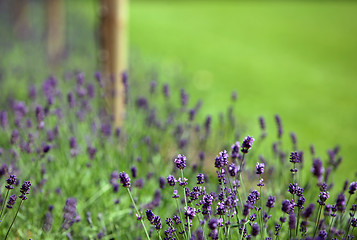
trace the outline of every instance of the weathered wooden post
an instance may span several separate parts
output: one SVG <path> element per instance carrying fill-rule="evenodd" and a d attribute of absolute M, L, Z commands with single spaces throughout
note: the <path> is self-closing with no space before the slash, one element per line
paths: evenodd
<path fill-rule="evenodd" d="M 46 0 L 46 5 L 47 39 L 47 53 L 49 64 L 51 68 L 55 67 L 60 61 L 63 56 L 65 45 L 65 13 L 64 0 Z"/>
<path fill-rule="evenodd" d="M 29 28 L 28 19 L 28 0 L 18 0 L 10 3 L 12 3 L 13 14 L 14 20 L 14 31 L 16 36 L 23 39 L 27 36 L 30 30 Z"/>
<path fill-rule="evenodd" d="M 128 63 L 127 44 L 127 20 L 128 0 L 100 0 L 101 8 L 100 28 L 101 58 L 102 69 L 108 103 L 113 113 L 116 126 L 121 126 L 123 122 L 125 114 L 125 92 L 124 85 L 122 81 L 122 76 L 127 70 Z"/>

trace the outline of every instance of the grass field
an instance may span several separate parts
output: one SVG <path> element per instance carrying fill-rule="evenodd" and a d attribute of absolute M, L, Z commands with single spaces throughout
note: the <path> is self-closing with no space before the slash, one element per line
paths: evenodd
<path fill-rule="evenodd" d="M 357 142 L 355 137 L 357 133 L 357 67 L 357 3 L 349 2 L 272 2 L 268 3 L 258 2 L 187 2 L 132 2 L 130 13 L 130 40 L 132 48 L 139 50 L 144 59 L 164 65 L 179 64 L 191 83 L 185 86 L 191 93 L 191 99 L 204 98 L 204 111 L 218 114 L 228 103 L 232 89 L 238 90 L 240 116 L 255 126 L 259 115 L 266 116 L 269 126 L 276 124 L 272 121 L 276 112 L 282 116 L 286 138 L 291 130 L 298 135 L 299 145 L 306 150 L 312 142 L 317 146 L 317 151 L 323 159 L 328 158 L 325 150 L 337 144 L 341 146 L 345 161 L 340 169 L 344 179 L 353 176 L 356 167 L 354 150 Z M 163 76 L 161 81 L 170 81 Z"/>

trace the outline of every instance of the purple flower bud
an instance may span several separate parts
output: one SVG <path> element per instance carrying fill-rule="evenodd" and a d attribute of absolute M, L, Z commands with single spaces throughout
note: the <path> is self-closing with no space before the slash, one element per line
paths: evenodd
<path fill-rule="evenodd" d="M 261 163 L 257 162 L 256 167 L 256 174 L 261 175 L 263 172 L 264 174 L 264 167 L 265 167 L 264 163 Z"/>
<path fill-rule="evenodd" d="M 92 99 L 93 97 L 94 99 L 95 93 L 95 88 L 93 84 L 88 84 L 87 87 L 87 93 L 88 97 Z"/>
<path fill-rule="evenodd" d="M 260 128 L 264 131 L 265 131 L 265 121 L 263 117 L 261 117 L 263 116 L 259 117 Z"/>
<path fill-rule="evenodd" d="M 167 181 L 170 186 L 175 186 L 175 185 L 177 181 L 174 176 L 170 175 L 167 177 Z"/>
<path fill-rule="evenodd" d="M 351 195 L 355 193 L 357 189 L 357 182 L 351 182 L 350 186 L 349 187 L 349 192 Z"/>
<path fill-rule="evenodd" d="M 280 139 L 283 133 L 281 119 L 279 115 L 275 115 L 275 119 L 278 127 L 278 138 Z"/>
<path fill-rule="evenodd" d="M 228 168 L 228 171 L 231 177 L 232 175 L 232 177 L 236 176 L 239 170 L 239 167 L 237 166 L 233 163 L 231 163 Z"/>
<path fill-rule="evenodd" d="M 289 200 L 285 200 L 282 202 L 282 206 L 281 210 L 286 213 L 290 214 L 293 210 L 294 209 L 294 205 L 293 201 L 290 202 Z"/>
<path fill-rule="evenodd" d="M 253 137 L 247 136 L 243 141 L 241 148 L 241 152 L 245 154 L 248 153 L 251 148 L 253 143 L 256 140 Z"/>
<path fill-rule="evenodd" d="M 6 111 L 1 111 L 0 114 L 0 125 L 4 130 L 8 125 L 8 116 Z"/>
<path fill-rule="evenodd" d="M 296 216 L 294 212 L 293 212 L 289 214 L 289 229 L 295 229 L 296 225 Z"/>
<path fill-rule="evenodd" d="M 207 116 L 205 123 L 205 128 L 207 135 L 210 131 L 210 130 L 212 118 L 211 116 Z"/>
<path fill-rule="evenodd" d="M 119 175 L 120 181 L 123 187 L 126 188 L 130 187 L 130 179 L 128 174 L 123 171 L 123 173 L 122 171 Z"/>
<path fill-rule="evenodd" d="M 26 195 L 30 193 L 29 192 L 31 185 L 30 181 L 25 181 L 21 188 L 20 187 L 20 191 L 21 195 L 19 197 L 20 199 L 25 200 L 27 199 Z"/>
<path fill-rule="evenodd" d="M 196 175 L 198 176 L 196 177 L 197 179 L 197 184 L 203 184 L 204 182 L 205 177 L 204 174 L 200 173 Z"/>
<path fill-rule="evenodd" d="M 91 160 L 93 160 L 97 151 L 98 150 L 94 147 L 90 146 L 87 147 L 87 152 Z"/>
<path fill-rule="evenodd" d="M 300 153 L 295 151 L 296 152 L 291 152 L 290 157 L 290 162 L 296 164 L 296 163 L 300 163 L 301 161 L 301 155 Z"/>
<path fill-rule="evenodd" d="M 69 145 L 71 149 L 73 149 L 77 148 L 77 143 L 76 138 L 72 136 L 73 137 L 70 137 L 69 141 Z"/>
<path fill-rule="evenodd" d="M 317 177 L 320 182 L 321 180 L 322 176 L 324 172 L 324 167 L 323 169 L 322 161 L 318 158 L 313 160 L 313 165 L 311 169 L 311 171 L 313 174 L 313 175 Z"/>
<path fill-rule="evenodd" d="M 180 91 L 181 99 L 181 103 L 183 107 L 187 105 L 188 100 L 188 96 L 184 89 L 181 89 Z"/>
<path fill-rule="evenodd" d="M 226 150 L 222 151 L 221 151 L 217 157 L 216 155 L 215 162 L 215 167 L 217 168 L 221 168 L 227 165 L 228 163 L 228 158 L 229 156 Z"/>
<path fill-rule="evenodd" d="M 160 177 L 159 180 L 159 187 L 162 189 L 166 188 L 165 187 L 165 183 L 166 183 L 164 178 L 162 177 Z"/>
<path fill-rule="evenodd" d="M 10 196 L 8 201 L 6 207 L 10 209 L 14 207 L 13 206 L 15 203 L 17 198 L 16 195 L 11 195 L 13 196 Z"/>
<path fill-rule="evenodd" d="M 177 158 L 174 160 L 174 164 L 175 163 L 177 168 L 182 169 L 184 169 L 186 166 L 186 156 L 179 154 Z"/>
<path fill-rule="evenodd" d="M 132 177 L 135 178 L 137 177 L 137 168 L 134 166 L 132 166 L 131 169 Z"/>
<path fill-rule="evenodd" d="M 240 154 L 239 151 L 240 147 L 240 143 L 237 141 L 236 143 L 231 146 L 232 152 L 231 157 L 233 158 L 231 159 L 236 159 L 238 158 Z"/>
<path fill-rule="evenodd" d="M 77 215 L 77 210 L 76 208 L 77 204 L 77 200 L 74 198 L 68 198 L 66 201 L 63 211 L 63 219 L 62 228 L 66 230 L 68 230 L 73 224 Z"/>
<path fill-rule="evenodd" d="M 16 183 L 17 179 L 15 175 L 10 175 L 8 179 L 6 181 L 8 185 L 5 186 L 6 188 L 10 190 L 10 189 L 14 189 L 13 188 L 12 184 L 13 185 Z"/>
<path fill-rule="evenodd" d="M 178 192 L 179 191 L 175 190 L 174 189 L 172 198 L 179 198 Z"/>
<path fill-rule="evenodd" d="M 276 200 L 275 196 L 269 196 L 266 204 L 266 207 L 271 208 L 273 208 L 275 204 L 275 200 Z"/>
<path fill-rule="evenodd" d="M 14 129 L 12 132 L 10 142 L 12 144 L 16 144 L 17 140 L 18 142 L 19 137 L 19 133 L 17 129 Z"/>
<path fill-rule="evenodd" d="M 258 235 L 260 230 L 259 225 L 257 223 L 253 223 L 252 227 L 252 231 L 251 232 L 252 236 L 254 236 L 254 237 Z"/>
<path fill-rule="evenodd" d="M 168 85 L 166 83 L 163 87 L 163 92 L 165 97 L 168 98 L 170 97 L 170 90 Z"/>
<path fill-rule="evenodd" d="M 320 192 L 319 199 L 317 202 L 322 206 L 325 205 L 326 200 L 329 198 L 329 192 L 327 191 L 325 192 Z"/>
<path fill-rule="evenodd" d="M 346 199 L 344 194 L 342 193 L 338 195 L 336 202 L 336 206 L 338 211 L 343 212 L 346 208 Z"/>

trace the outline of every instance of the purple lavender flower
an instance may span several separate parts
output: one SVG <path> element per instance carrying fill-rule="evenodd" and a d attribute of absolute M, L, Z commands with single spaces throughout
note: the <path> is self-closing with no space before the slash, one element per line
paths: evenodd
<path fill-rule="evenodd" d="M 165 187 L 165 182 L 166 184 L 165 179 L 166 178 L 160 177 L 159 180 L 159 185 L 160 189 L 164 189 Z"/>
<path fill-rule="evenodd" d="M 87 94 L 89 98 L 94 98 L 95 94 L 95 88 L 93 84 L 88 84 L 87 87 Z"/>
<path fill-rule="evenodd" d="M 324 172 L 324 167 L 323 169 L 322 161 L 318 158 L 317 158 L 313 160 L 313 165 L 311 169 L 311 171 L 313 174 L 313 175 L 317 177 L 320 182 L 322 177 L 322 176 Z"/>
<path fill-rule="evenodd" d="M 261 163 L 257 162 L 256 167 L 256 174 L 261 175 L 263 172 L 264 174 L 264 167 L 265 167 L 264 163 Z"/>
<path fill-rule="evenodd" d="M 175 190 L 174 189 L 172 198 L 179 198 L 178 192 L 179 191 Z"/>
<path fill-rule="evenodd" d="M 326 240 L 327 238 L 327 232 L 324 230 L 320 230 L 319 234 L 317 238 L 319 240 Z"/>
<path fill-rule="evenodd" d="M 20 194 L 19 198 L 23 200 L 23 201 L 27 199 L 26 195 L 30 193 L 29 192 L 31 185 L 30 181 L 25 181 L 21 188 L 20 189 L 21 196 Z"/>
<path fill-rule="evenodd" d="M 221 151 L 217 157 L 216 155 L 215 162 L 215 167 L 217 168 L 221 168 L 227 165 L 228 163 L 228 158 L 229 156 L 226 150 L 222 151 Z"/>
<path fill-rule="evenodd" d="M 293 201 L 290 202 L 289 200 L 285 200 L 282 202 L 282 206 L 281 210 L 286 213 L 290 214 L 293 211 L 294 207 L 295 206 Z"/>
<path fill-rule="evenodd" d="M 4 130 L 8 125 L 8 116 L 6 111 L 1 111 L 0 114 L 0 125 Z"/>
<path fill-rule="evenodd" d="M 123 172 L 120 173 L 119 176 L 120 181 L 123 187 L 126 188 L 130 187 L 131 183 L 130 185 L 130 179 L 128 174 L 123 171 Z"/>
<path fill-rule="evenodd" d="M 291 212 L 289 215 L 289 229 L 295 229 L 296 225 L 296 216 L 294 212 Z"/>
<path fill-rule="evenodd" d="M 247 203 L 248 202 L 254 205 L 256 201 L 258 201 L 260 198 L 260 193 L 258 191 L 254 190 L 248 195 L 247 199 Z"/>
<path fill-rule="evenodd" d="M 69 92 L 67 95 L 67 101 L 70 108 L 74 108 L 76 104 L 75 96 L 74 96 L 72 92 Z"/>
<path fill-rule="evenodd" d="M 204 183 L 205 175 L 201 173 L 197 174 L 197 178 L 196 176 L 197 180 L 197 184 L 203 184 Z"/>
<path fill-rule="evenodd" d="M 351 195 L 355 193 L 357 189 L 357 182 L 351 182 L 350 186 L 349 187 L 349 194 L 351 194 Z"/>
<path fill-rule="evenodd" d="M 231 177 L 232 175 L 232 177 L 236 176 L 239 170 L 239 167 L 237 166 L 233 163 L 231 163 L 228 168 L 228 171 Z"/>
<path fill-rule="evenodd" d="M 170 175 L 167 177 L 167 181 L 170 186 L 175 186 L 175 185 L 177 181 L 174 176 Z"/>
<path fill-rule="evenodd" d="M 278 138 L 280 139 L 283 133 L 281 119 L 279 115 L 275 115 L 275 119 L 278 127 Z"/>
<path fill-rule="evenodd" d="M 63 220 L 62 227 L 63 229 L 68 230 L 73 224 L 77 215 L 77 210 L 76 208 L 77 204 L 77 200 L 74 198 L 68 198 L 66 201 L 66 203 L 63 210 Z"/>
<path fill-rule="evenodd" d="M 336 202 L 336 206 L 338 211 L 343 212 L 346 208 L 346 199 L 344 194 L 342 193 L 338 195 Z"/>
<path fill-rule="evenodd" d="M 147 218 L 150 222 L 151 224 L 153 221 L 155 216 L 153 212 L 149 209 L 147 209 L 146 212 L 146 216 Z"/>
<path fill-rule="evenodd" d="M 213 118 L 209 115 L 210 116 L 207 116 L 205 123 L 205 128 L 207 135 L 210 131 L 211 123 L 212 119 Z"/>
<path fill-rule="evenodd" d="M 132 177 L 135 178 L 137 177 L 137 168 L 134 166 L 132 166 L 131 169 Z"/>
<path fill-rule="evenodd" d="M 188 218 L 190 220 L 192 220 L 196 215 L 196 209 L 188 206 L 184 208 L 185 212 L 184 213 L 187 219 Z"/>
<path fill-rule="evenodd" d="M 87 147 L 87 152 L 91 160 L 93 160 L 97 151 L 98 150 L 94 147 L 90 146 Z"/>
<path fill-rule="evenodd" d="M 159 216 L 155 216 L 152 222 L 152 223 L 155 227 L 156 230 L 160 230 L 162 227 L 161 218 Z"/>
<path fill-rule="evenodd" d="M 147 99 L 144 97 L 138 97 L 136 100 L 136 104 L 137 108 L 141 109 L 145 109 L 145 110 L 149 108 L 149 104 Z"/>
<path fill-rule="evenodd" d="M 176 167 L 182 170 L 186 167 L 186 156 L 179 154 L 177 158 L 174 161 L 174 162 L 176 165 Z"/>
<path fill-rule="evenodd" d="M 275 205 L 275 200 L 276 200 L 275 196 L 269 196 L 267 200 L 266 207 L 271 208 L 273 208 Z"/>
<path fill-rule="evenodd" d="M 77 143 L 76 138 L 72 136 L 73 137 L 70 137 L 69 141 L 69 145 L 71 149 L 73 149 L 77 148 Z"/>
<path fill-rule="evenodd" d="M 168 85 L 166 83 L 163 87 L 163 92 L 165 97 L 168 98 L 170 97 L 170 90 Z"/>
<path fill-rule="evenodd" d="M 253 137 L 247 136 L 243 141 L 241 148 L 241 152 L 245 154 L 248 153 L 251 148 L 253 143 L 256 140 Z"/>
<path fill-rule="evenodd" d="M 290 162 L 296 164 L 296 163 L 300 163 L 301 161 L 301 156 L 299 152 L 295 151 L 296 152 L 291 152 L 290 157 Z"/>
<path fill-rule="evenodd" d="M 14 207 L 13 206 L 15 203 L 17 198 L 16 195 L 11 195 L 13 196 L 10 196 L 8 201 L 6 207 L 10 209 Z"/>
<path fill-rule="evenodd" d="M 325 205 L 326 200 L 329 198 L 329 192 L 327 191 L 323 191 L 325 192 L 320 192 L 319 199 L 317 202 L 322 206 Z"/>
<path fill-rule="evenodd" d="M 231 157 L 233 158 L 231 159 L 236 159 L 238 158 L 240 154 L 239 151 L 240 147 L 240 143 L 237 141 L 236 143 L 231 146 L 232 152 Z"/>
<path fill-rule="evenodd" d="M 252 236 L 254 236 L 254 237 L 258 235 L 260 230 L 260 228 L 258 224 L 257 223 L 253 223 L 252 227 L 252 231 L 251 232 Z"/>
<path fill-rule="evenodd" d="M 102 132 L 103 136 L 108 137 L 110 137 L 112 133 L 112 127 L 110 123 L 103 123 L 101 126 L 101 134 Z"/>
<path fill-rule="evenodd" d="M 19 137 L 19 133 L 17 129 L 14 129 L 12 132 L 10 142 L 12 144 L 16 144 L 17 140 L 18 142 Z"/>
<path fill-rule="evenodd" d="M 188 96 L 184 89 L 181 89 L 180 92 L 181 99 L 181 103 L 183 107 L 187 105 L 188 100 Z"/>
<path fill-rule="evenodd" d="M 196 110 L 194 109 L 190 109 L 188 113 L 189 113 L 189 121 L 191 121 L 191 123 L 194 119 L 196 114 Z"/>
<path fill-rule="evenodd" d="M 265 120 L 262 116 L 260 117 L 259 118 L 260 127 L 264 132 L 265 130 Z"/>
<path fill-rule="evenodd" d="M 17 179 L 15 175 L 10 175 L 8 179 L 6 180 L 7 184 L 5 187 L 10 190 L 10 189 L 14 189 L 13 188 L 12 184 L 13 185 L 16 183 Z"/>

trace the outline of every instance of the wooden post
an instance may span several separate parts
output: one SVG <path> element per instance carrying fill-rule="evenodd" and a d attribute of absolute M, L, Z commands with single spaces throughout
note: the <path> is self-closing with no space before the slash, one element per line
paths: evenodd
<path fill-rule="evenodd" d="M 46 0 L 46 8 L 47 30 L 47 54 L 49 63 L 51 68 L 55 67 L 61 60 L 63 56 L 65 45 L 65 17 L 64 0 Z"/>
<path fill-rule="evenodd" d="M 16 0 L 18 1 L 14 1 L 12 6 L 13 10 L 14 22 L 14 29 L 15 35 L 19 38 L 25 39 L 28 34 L 29 34 L 30 30 L 28 22 L 28 0 Z"/>
<path fill-rule="evenodd" d="M 108 104 L 114 116 L 116 126 L 121 126 L 124 120 L 125 112 L 125 90 L 122 81 L 122 76 L 127 70 L 128 61 L 127 60 L 127 16 L 128 0 L 101 0 L 100 38 L 101 46 L 101 60 L 103 76 Z"/>

